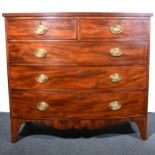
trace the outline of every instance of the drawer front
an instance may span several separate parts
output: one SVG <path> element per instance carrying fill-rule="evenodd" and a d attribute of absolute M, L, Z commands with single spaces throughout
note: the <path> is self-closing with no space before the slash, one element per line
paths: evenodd
<path fill-rule="evenodd" d="M 114 67 L 56 67 L 26 66 L 11 66 L 10 69 L 10 87 L 14 89 L 103 89 L 107 90 L 116 89 L 142 89 L 146 88 L 147 83 L 146 72 L 146 67 L 144 66 L 126 66 L 118 67 L 120 66 Z"/>
<path fill-rule="evenodd" d="M 56 42 L 58 43 L 53 42 L 35 43 L 37 42 L 33 43 L 28 42 L 30 43 L 9 43 L 8 48 L 9 46 L 9 54 L 10 62 L 13 63 L 26 63 L 30 64 L 34 63 L 39 64 L 65 65 L 117 65 L 140 64 L 145 64 L 147 59 L 146 60 L 147 54 L 147 43 L 143 42 L 139 42 L 113 43 L 108 42 L 98 43 L 99 42 L 93 43 L 83 42 L 69 43 L 71 42 L 64 43 Z"/>
<path fill-rule="evenodd" d="M 91 18 L 93 19 L 81 19 L 80 22 L 80 37 L 83 39 L 105 39 L 148 39 L 148 29 L 149 31 L 148 25 L 149 25 L 147 20 L 143 20 L 127 19 L 110 19 L 110 20 L 102 18 L 103 19 L 95 19 Z"/>
<path fill-rule="evenodd" d="M 13 19 L 8 19 L 8 28 L 7 26 L 8 39 L 48 39 L 75 39 L 76 37 L 76 19 L 48 19 L 50 20 L 36 19 L 32 20 L 32 19 L 19 20 Z"/>
<path fill-rule="evenodd" d="M 105 118 L 103 119 L 111 118 L 115 118 L 135 116 L 143 115 L 145 114 L 146 102 L 145 104 L 146 98 L 146 93 L 142 91 L 123 92 L 103 93 L 64 93 L 40 92 L 18 91 L 13 91 L 11 94 L 11 99 L 12 115 L 13 117 L 28 118 L 38 119 L 39 118 L 52 118 L 75 119 L 96 119 Z"/>

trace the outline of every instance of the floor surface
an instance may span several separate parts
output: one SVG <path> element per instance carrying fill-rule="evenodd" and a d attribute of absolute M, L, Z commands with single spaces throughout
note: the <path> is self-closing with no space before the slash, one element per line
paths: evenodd
<path fill-rule="evenodd" d="M 0 113 L 0 155 L 155 155 L 155 113 L 148 113 L 148 140 L 146 141 L 141 140 L 139 136 L 139 132 L 136 124 L 134 123 L 123 123 L 125 124 L 111 126 L 103 129 L 90 131 L 86 129 L 78 131 L 72 130 L 62 132 L 62 131 L 52 129 L 52 128 L 47 126 L 35 124 L 30 124 L 23 127 L 19 136 L 19 140 L 16 144 L 11 144 L 10 139 L 10 126 L 9 113 Z"/>

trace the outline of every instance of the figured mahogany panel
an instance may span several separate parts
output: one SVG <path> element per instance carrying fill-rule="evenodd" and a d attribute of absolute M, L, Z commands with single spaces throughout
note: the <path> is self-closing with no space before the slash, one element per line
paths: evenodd
<path fill-rule="evenodd" d="M 7 20 L 8 24 L 7 32 L 8 36 L 8 39 L 33 39 L 31 40 L 38 39 L 75 39 L 76 37 L 76 19 L 48 19 L 40 19 L 24 20 L 16 20 L 11 18 Z M 46 27 L 47 28 L 47 32 L 44 34 L 36 34 L 35 31 L 38 25 L 42 25 Z"/>
<path fill-rule="evenodd" d="M 145 105 L 146 93 L 143 91 L 122 92 L 104 93 L 77 93 L 71 92 L 73 93 L 44 92 L 34 91 L 36 92 L 22 91 L 12 91 L 11 95 L 12 107 L 12 116 L 14 117 L 25 118 L 31 118 L 35 119 L 40 118 L 60 118 L 65 119 L 69 118 L 74 119 L 90 119 L 117 118 L 124 117 L 137 116 L 144 115 L 145 109 Z M 115 111 L 110 108 L 109 105 L 111 101 L 119 101 L 121 105 L 120 109 Z M 49 106 L 48 110 L 42 111 L 38 110 L 37 105 L 42 101 L 46 102 Z"/>
<path fill-rule="evenodd" d="M 80 38 L 85 39 L 83 38 L 94 39 L 142 39 L 147 40 L 149 36 L 148 35 L 148 31 L 149 29 L 148 24 L 148 20 L 143 20 L 137 19 L 139 20 L 131 19 L 126 19 L 122 18 L 116 19 L 118 18 L 112 19 L 105 19 L 103 18 L 99 19 L 91 18 L 89 19 L 81 19 L 80 22 Z M 120 25 L 122 28 L 122 33 L 118 34 L 115 34 L 111 33 L 110 27 L 116 25 L 116 24 Z"/>
<path fill-rule="evenodd" d="M 13 43 L 9 43 L 8 47 L 10 52 L 9 53 L 10 63 L 13 63 L 40 64 L 65 65 L 118 65 L 122 65 L 141 64 L 145 64 L 147 60 L 147 43 L 145 42 L 123 42 L 125 43 L 119 42 L 73 42 L 75 43 L 69 42 L 62 43 L 60 42 L 55 42 L 49 41 L 51 42 L 35 42 Z M 35 52 L 38 49 L 43 49 L 47 51 L 47 56 L 43 58 L 40 58 L 36 57 Z M 122 50 L 122 54 L 121 56 L 117 57 L 110 55 L 110 50 L 114 48 L 118 48 Z"/>
<path fill-rule="evenodd" d="M 146 88 L 147 81 L 146 74 L 146 67 L 144 66 L 126 66 L 118 67 L 120 66 L 108 67 L 55 67 L 29 66 L 25 67 L 23 66 L 11 66 L 10 69 L 10 87 L 16 89 L 103 89 L 107 90 L 116 89 L 142 89 Z M 43 74 L 48 76 L 48 80 L 44 83 L 39 83 L 35 80 L 38 74 Z M 121 80 L 117 82 L 112 82 L 109 78 L 110 75 L 116 73 L 120 74 L 121 78 Z"/>

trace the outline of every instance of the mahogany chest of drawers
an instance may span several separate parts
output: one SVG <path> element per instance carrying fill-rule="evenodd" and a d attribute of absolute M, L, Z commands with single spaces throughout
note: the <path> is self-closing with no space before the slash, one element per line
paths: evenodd
<path fill-rule="evenodd" d="M 116 123 L 127 121 L 133 121 L 137 123 L 140 133 L 142 139 L 147 139 L 147 113 L 148 91 L 149 57 L 150 31 L 150 18 L 153 14 L 135 13 L 24 13 L 11 13 L 2 15 L 5 16 L 6 30 L 7 55 L 8 69 L 9 90 L 10 102 L 12 142 L 16 142 L 21 124 L 30 122 L 41 123 L 60 129 L 76 128 L 75 129 L 87 128 L 91 129 L 104 127 Z"/>

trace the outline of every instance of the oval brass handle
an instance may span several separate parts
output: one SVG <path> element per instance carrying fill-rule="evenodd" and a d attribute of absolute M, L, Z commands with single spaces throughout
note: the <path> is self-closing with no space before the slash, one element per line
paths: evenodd
<path fill-rule="evenodd" d="M 118 73 L 114 73 L 110 75 L 109 78 L 111 81 L 111 82 L 115 82 L 113 83 L 121 81 L 121 79 L 122 79 L 120 74 Z"/>
<path fill-rule="evenodd" d="M 119 34 L 122 33 L 123 30 L 121 25 L 117 24 L 116 24 L 110 27 L 110 29 L 111 33 L 115 34 Z"/>
<path fill-rule="evenodd" d="M 48 76 L 44 74 L 40 74 L 36 76 L 36 81 L 39 83 L 44 83 L 48 81 Z"/>
<path fill-rule="evenodd" d="M 112 48 L 110 51 L 110 55 L 116 57 L 118 57 L 122 55 L 123 51 L 119 48 Z"/>
<path fill-rule="evenodd" d="M 39 35 L 42 35 L 46 33 L 47 32 L 47 28 L 43 25 L 39 24 L 41 25 L 38 25 L 35 29 L 35 33 Z"/>
<path fill-rule="evenodd" d="M 48 109 L 49 107 L 49 105 L 45 102 L 41 101 L 43 102 L 39 102 L 37 105 L 37 109 L 41 111 L 44 111 Z"/>
<path fill-rule="evenodd" d="M 111 101 L 109 105 L 110 109 L 115 111 L 121 109 L 121 107 L 122 107 L 120 102 L 118 101 L 112 101 L 112 103 Z"/>
<path fill-rule="evenodd" d="M 36 50 L 35 51 L 34 53 L 37 58 L 43 58 L 47 56 L 47 51 L 45 49 L 41 48 L 40 48 Z"/>

